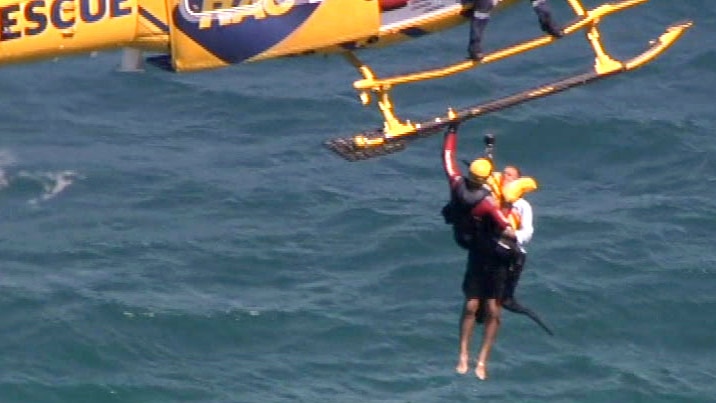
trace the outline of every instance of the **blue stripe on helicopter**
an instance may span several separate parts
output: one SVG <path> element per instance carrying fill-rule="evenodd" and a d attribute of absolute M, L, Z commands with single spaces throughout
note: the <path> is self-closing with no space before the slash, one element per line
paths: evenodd
<path fill-rule="evenodd" d="M 184 33 L 209 52 L 226 63 L 240 63 L 265 51 L 283 40 L 305 22 L 321 3 L 306 3 L 296 5 L 286 14 L 279 16 L 273 16 L 259 20 L 252 18 L 244 18 L 241 22 L 224 25 L 219 25 L 218 21 L 214 20 L 209 28 L 199 28 L 199 19 L 189 20 L 176 6 L 173 11 L 173 16 L 177 29 Z"/>
<path fill-rule="evenodd" d="M 169 26 L 159 19 L 152 14 L 143 7 L 139 6 L 139 14 L 158 28 L 163 32 L 168 33 L 169 31 Z"/>
<path fill-rule="evenodd" d="M 420 37 L 428 34 L 429 32 L 419 28 L 415 27 L 408 27 L 408 28 L 400 30 L 400 33 L 412 37 Z"/>

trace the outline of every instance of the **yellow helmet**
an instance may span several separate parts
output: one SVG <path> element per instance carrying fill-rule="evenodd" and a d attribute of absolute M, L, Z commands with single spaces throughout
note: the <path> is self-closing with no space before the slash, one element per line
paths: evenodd
<path fill-rule="evenodd" d="M 493 167 L 491 162 L 486 158 L 478 158 L 471 163 L 469 167 L 469 179 L 472 181 L 485 181 L 489 177 L 492 172 Z"/>
<path fill-rule="evenodd" d="M 521 177 L 504 185 L 502 189 L 502 194 L 503 200 L 509 203 L 513 203 L 520 198 L 526 193 L 536 190 L 538 187 L 537 182 L 533 178 L 529 177 Z"/>

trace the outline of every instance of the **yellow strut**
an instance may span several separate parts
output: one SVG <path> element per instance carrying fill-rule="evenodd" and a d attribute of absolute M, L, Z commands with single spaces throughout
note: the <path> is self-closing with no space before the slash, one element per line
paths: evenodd
<path fill-rule="evenodd" d="M 415 126 L 408 121 L 402 122 L 395 116 L 394 107 L 390 97 L 390 92 L 391 86 L 387 85 L 372 89 L 377 95 L 377 104 L 384 118 L 384 127 L 383 132 L 385 138 L 401 136 L 415 131 Z M 376 74 L 366 65 L 352 52 L 347 52 L 343 54 L 353 66 L 357 68 L 362 75 L 367 79 L 374 79 Z M 357 136 L 355 140 L 357 144 L 362 144 L 371 145 L 382 144 L 383 138 L 375 139 L 367 139 L 362 136 Z M 362 91 L 359 96 L 363 105 L 368 105 L 371 101 L 370 94 L 366 91 Z"/>
<path fill-rule="evenodd" d="M 548 35 L 544 35 L 539 37 L 504 48 L 488 54 L 479 62 L 471 60 L 466 60 L 439 68 L 380 79 L 373 74 L 369 76 L 364 75 L 364 79 L 356 81 L 353 85 L 356 90 L 375 90 L 381 87 L 390 86 L 444 77 L 465 71 L 476 67 L 494 62 L 550 44 L 558 40 Z M 584 29 L 594 28 L 599 23 L 601 18 L 643 3 L 649 0 L 626 0 L 616 3 L 604 4 L 586 12 L 579 0 L 568 0 L 577 15 L 581 18 L 563 29 L 565 35 L 569 35 Z M 606 55 L 600 45 L 597 32 L 595 51 L 599 56 L 597 48 L 601 49 L 601 54 Z"/>
<path fill-rule="evenodd" d="M 354 88 L 359 91 L 359 96 L 363 105 L 371 104 L 371 93 L 377 94 L 377 104 L 384 118 L 383 137 L 370 138 L 360 135 L 354 137 L 355 146 L 366 147 L 383 144 L 386 139 L 410 135 L 416 132 L 416 125 L 409 121 L 401 122 L 395 114 L 393 103 L 390 98 L 390 90 L 396 85 L 444 77 L 474 68 L 480 65 L 491 63 L 553 43 L 556 39 L 548 35 L 544 35 L 488 54 L 480 61 L 466 60 L 440 68 L 380 79 L 375 74 L 372 69 L 361 61 L 351 51 L 343 54 L 364 78 L 354 82 Z M 629 70 L 646 63 L 661 53 L 680 37 L 683 32 L 691 26 L 691 22 L 676 24 L 660 37 L 660 44 L 634 59 L 630 60 L 626 63 L 613 59 L 604 49 L 599 31 L 597 27 L 603 17 L 647 2 L 649 0 L 625 0 L 601 5 L 591 10 L 586 10 L 580 0 L 567 0 L 575 13 L 580 18 L 563 29 L 564 35 L 569 35 L 582 30 L 587 30 L 586 37 L 595 54 L 595 72 L 600 75 L 606 74 L 620 70 Z M 454 119 L 454 112 L 451 108 L 448 112 L 448 119 Z"/>

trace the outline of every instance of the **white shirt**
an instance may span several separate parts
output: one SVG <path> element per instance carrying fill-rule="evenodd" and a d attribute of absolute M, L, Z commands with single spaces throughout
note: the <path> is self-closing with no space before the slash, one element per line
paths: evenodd
<path fill-rule="evenodd" d="M 533 213 L 532 208 L 529 202 L 522 198 L 521 198 L 514 202 L 512 208 L 517 212 L 520 217 L 520 223 L 519 228 L 516 229 L 516 237 L 518 245 L 523 252 L 526 252 L 524 247 L 532 238 L 534 232 L 533 221 Z"/>

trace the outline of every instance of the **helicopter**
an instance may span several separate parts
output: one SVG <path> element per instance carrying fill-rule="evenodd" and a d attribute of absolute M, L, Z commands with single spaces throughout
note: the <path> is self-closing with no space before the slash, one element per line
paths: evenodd
<path fill-rule="evenodd" d="M 464 59 L 441 66 L 389 77 L 378 77 L 372 68 L 359 59 L 358 53 L 365 49 L 394 46 L 402 42 L 455 27 L 468 21 L 473 4 L 466 0 L 0 0 L 0 64 L 23 63 L 102 50 L 123 49 L 121 68 L 124 72 L 141 70 L 145 51 L 157 54 L 146 58 L 147 62 L 164 70 L 180 73 L 215 69 L 237 64 L 258 62 L 276 58 L 323 54 L 341 54 L 363 77 L 352 84 L 364 106 L 375 104 L 384 119 L 382 127 L 351 136 L 326 140 L 325 146 L 349 161 L 363 160 L 403 150 L 414 139 L 431 135 L 452 123 L 457 123 L 641 67 L 666 51 L 694 24 L 691 20 L 673 23 L 640 54 L 626 61 L 616 60 L 603 48 L 598 24 L 606 17 L 643 4 L 650 0 L 620 0 L 586 9 L 580 0 L 566 0 L 576 17 L 562 28 L 564 36 L 583 32 L 595 55 L 595 63 L 590 70 L 496 100 L 458 110 L 450 108 L 444 113 L 421 122 L 402 121 L 396 114 L 390 91 L 399 85 L 443 78 L 553 44 L 557 40 L 549 35 L 537 36 L 487 54 L 480 60 Z M 499 0 L 495 11 L 499 12 L 519 0 Z"/>

